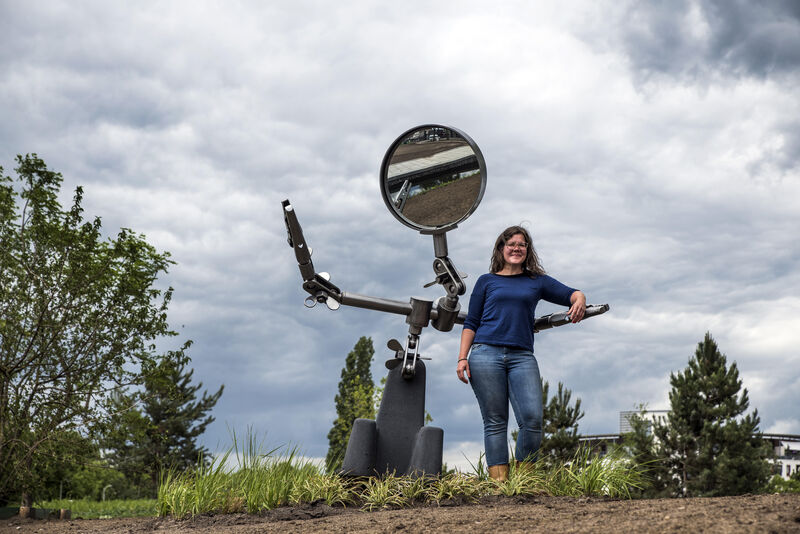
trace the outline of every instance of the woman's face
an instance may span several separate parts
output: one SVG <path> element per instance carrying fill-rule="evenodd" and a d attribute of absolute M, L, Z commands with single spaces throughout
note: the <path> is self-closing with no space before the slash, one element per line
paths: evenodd
<path fill-rule="evenodd" d="M 507 265 L 524 265 L 527 255 L 527 247 L 528 245 L 523 234 L 515 234 L 505 243 L 503 250 L 503 256 L 504 260 Z"/>

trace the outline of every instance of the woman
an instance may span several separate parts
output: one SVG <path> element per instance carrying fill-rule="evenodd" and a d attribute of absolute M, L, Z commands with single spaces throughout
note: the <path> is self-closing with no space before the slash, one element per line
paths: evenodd
<path fill-rule="evenodd" d="M 515 452 L 517 460 L 530 459 L 538 451 L 542 437 L 542 393 L 538 365 L 533 353 L 533 325 L 535 308 L 540 299 L 570 307 L 569 312 L 572 322 L 578 323 L 585 315 L 586 299 L 582 292 L 569 287 L 546 275 L 540 264 L 527 230 L 519 225 L 506 228 L 496 240 L 491 260 L 490 273 L 482 275 L 477 281 L 472 293 L 462 335 L 457 370 L 458 379 L 471 385 L 479 404 L 483 420 L 485 452 L 490 477 L 503 482 L 508 476 L 508 452 L 507 441 L 508 407 L 510 400 L 519 428 Z"/>

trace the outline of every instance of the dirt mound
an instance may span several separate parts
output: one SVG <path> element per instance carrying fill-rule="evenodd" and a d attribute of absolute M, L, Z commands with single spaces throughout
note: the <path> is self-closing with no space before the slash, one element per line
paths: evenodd
<path fill-rule="evenodd" d="M 261 515 L 239 514 L 195 517 L 184 521 L 157 518 L 59 521 L 7 520 L 0 523 L 0 532 L 37 533 L 87 533 L 136 534 L 148 532 L 205 534 L 227 532 L 246 534 L 254 533 L 357 532 L 434 532 L 451 534 L 458 532 L 482 533 L 500 531 L 504 533 L 543 531 L 550 534 L 585 532 L 616 532 L 659 533 L 663 532 L 774 533 L 800 533 L 800 494 L 786 495 L 752 495 L 716 498 L 637 500 L 632 501 L 590 498 L 545 497 L 487 498 L 476 504 L 462 505 L 447 503 L 437 507 L 431 506 L 371 512 L 350 508 L 329 507 L 321 503 L 276 509 Z"/>

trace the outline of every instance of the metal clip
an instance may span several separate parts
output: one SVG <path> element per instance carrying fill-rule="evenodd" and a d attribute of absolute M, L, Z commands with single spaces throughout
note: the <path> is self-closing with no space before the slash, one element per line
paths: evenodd
<path fill-rule="evenodd" d="M 415 367 L 419 351 L 419 336 L 410 333 L 407 338 L 407 342 L 403 360 L 403 365 L 401 374 L 403 378 L 408 380 L 414 377 L 416 369 Z M 413 355 L 411 361 L 409 361 L 409 354 Z"/>

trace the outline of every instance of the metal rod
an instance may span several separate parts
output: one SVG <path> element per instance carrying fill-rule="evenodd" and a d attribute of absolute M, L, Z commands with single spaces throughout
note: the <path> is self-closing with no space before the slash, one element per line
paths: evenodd
<path fill-rule="evenodd" d="M 407 316 L 411 314 L 412 308 L 411 303 L 401 301 L 358 294 L 344 291 L 341 298 L 341 304 L 356 307 Z M 563 325 L 570 322 L 567 312 L 560 312 L 536 318 L 534 322 L 534 330 L 539 331 Z M 588 318 L 602 314 L 609 310 L 609 304 L 601 305 L 588 305 L 584 318 Z M 461 311 L 455 320 L 455 324 L 463 324 L 467 315 L 467 311 Z M 438 312 L 434 306 L 430 313 L 430 320 L 435 321 L 438 317 Z"/>
<path fill-rule="evenodd" d="M 406 302 L 390 299 L 376 297 L 343 291 L 341 298 L 341 304 L 350 306 L 402 315 L 406 316 L 410 315 L 412 308 L 410 302 Z M 455 321 L 458 324 L 462 324 L 466 318 L 466 312 L 461 311 Z M 430 313 L 430 320 L 433 321 L 438 318 L 438 312 L 434 307 Z"/>
<path fill-rule="evenodd" d="M 341 298 L 341 304 L 362 308 L 408 316 L 411 312 L 411 303 L 400 301 L 364 295 L 343 291 Z"/>
<path fill-rule="evenodd" d="M 434 251 L 435 257 L 440 258 L 444 258 L 448 256 L 448 247 L 447 245 L 446 232 L 441 233 L 433 235 L 434 247 Z"/>

